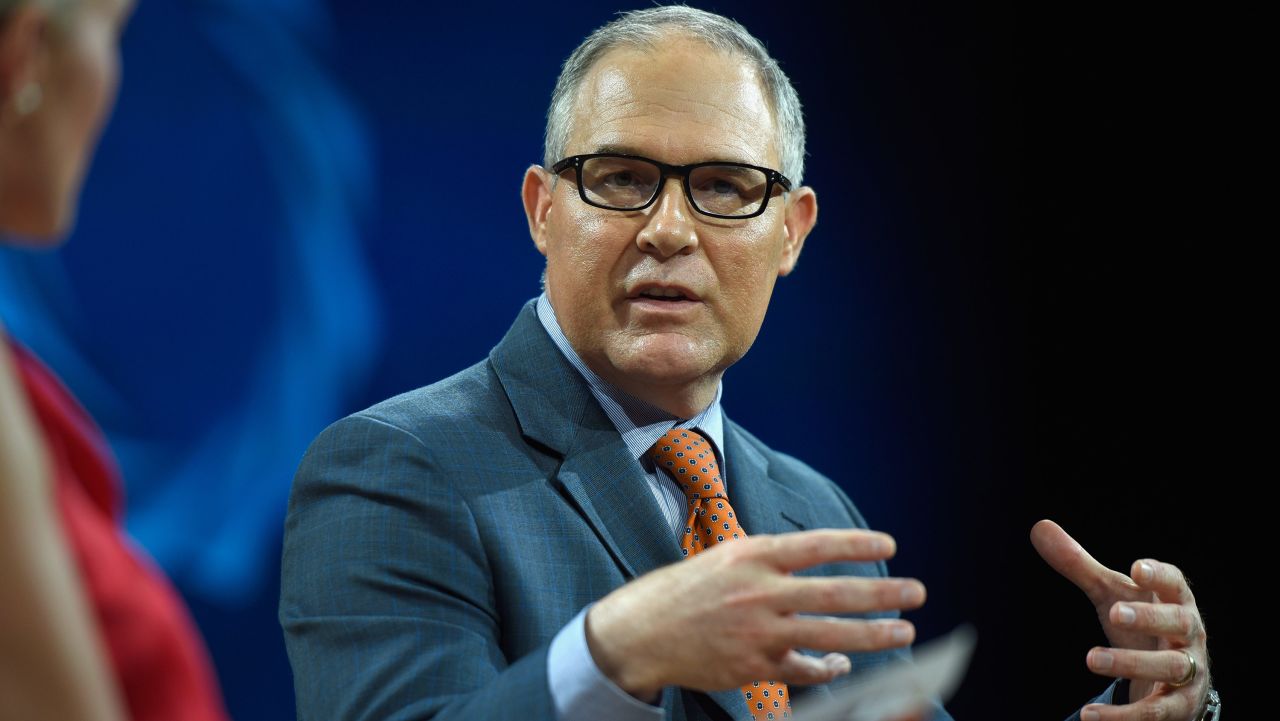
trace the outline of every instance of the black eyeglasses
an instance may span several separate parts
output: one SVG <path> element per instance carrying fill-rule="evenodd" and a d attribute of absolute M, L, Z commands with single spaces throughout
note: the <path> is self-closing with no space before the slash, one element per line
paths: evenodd
<path fill-rule="evenodd" d="M 550 170 L 557 175 L 572 167 L 578 176 L 577 189 L 582 200 L 592 206 L 611 210 L 630 211 L 641 210 L 652 205 L 661 191 L 664 178 L 674 175 L 682 178 L 686 195 L 697 212 L 711 217 L 727 219 L 751 218 L 763 213 L 776 186 L 788 192 L 792 187 L 791 182 L 778 171 L 748 164 L 716 161 L 677 166 L 634 155 L 598 153 L 570 156 L 554 164 Z"/>

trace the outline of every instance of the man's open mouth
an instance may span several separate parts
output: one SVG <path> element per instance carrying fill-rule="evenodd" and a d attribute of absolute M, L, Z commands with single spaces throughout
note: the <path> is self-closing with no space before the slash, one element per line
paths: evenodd
<path fill-rule="evenodd" d="M 691 299 L 683 292 L 673 289 L 650 289 L 640 293 L 638 297 L 654 300 L 668 302 L 686 301 Z"/>

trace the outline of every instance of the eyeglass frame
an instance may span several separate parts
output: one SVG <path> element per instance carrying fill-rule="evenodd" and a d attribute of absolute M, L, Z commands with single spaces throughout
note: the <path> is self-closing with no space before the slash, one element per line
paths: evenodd
<path fill-rule="evenodd" d="M 777 170 L 745 163 L 729 161 L 708 161 L 683 165 L 668 164 L 643 156 L 620 153 L 592 153 L 569 156 L 553 164 L 550 171 L 557 176 L 572 167 L 580 181 L 583 163 L 594 158 L 611 157 L 645 161 L 659 168 L 663 179 L 672 176 L 679 176 L 691 208 L 703 215 L 724 220 L 739 220 L 757 217 L 763 213 L 767 207 L 775 185 L 782 187 L 784 192 L 792 191 L 792 182 Z M 726 166 L 750 169 L 763 172 L 766 177 L 766 188 L 760 207 L 748 215 L 724 215 L 702 210 L 694 199 L 689 175 L 696 169 L 709 166 Z M 578 193 L 582 201 L 594 207 L 623 212 L 639 211 L 650 207 L 662 193 L 663 183 L 656 184 L 653 196 L 645 204 L 631 208 L 617 208 L 589 200 L 582 182 L 577 182 Z"/>

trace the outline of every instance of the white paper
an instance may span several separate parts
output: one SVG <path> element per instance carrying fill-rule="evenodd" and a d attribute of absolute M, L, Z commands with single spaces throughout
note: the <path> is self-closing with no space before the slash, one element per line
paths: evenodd
<path fill-rule="evenodd" d="M 797 707 L 793 715 L 795 721 L 883 721 L 903 716 L 919 710 L 933 700 L 944 701 L 954 693 L 964 676 L 976 643 L 976 631 L 966 623 L 941 638 L 913 647 L 913 662 L 902 662 L 861 674 L 847 686 L 833 691 L 833 697 Z"/>

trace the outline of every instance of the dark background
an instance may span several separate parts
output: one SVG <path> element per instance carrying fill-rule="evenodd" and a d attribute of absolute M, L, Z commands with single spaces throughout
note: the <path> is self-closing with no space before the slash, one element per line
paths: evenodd
<path fill-rule="evenodd" d="M 1237 104 L 1248 95 L 1250 67 L 1244 20 L 1222 14 L 1096 7 L 1088 11 L 1026 15 L 1018 25 L 1017 103 L 1024 119 L 1018 229 L 1003 251 L 1022 310 L 1011 357 L 1024 357 L 1027 374 L 1011 409 L 1023 429 L 1025 514 L 1054 516 L 1106 565 L 1123 570 L 1139 555 L 1174 562 L 1189 576 L 1209 632 L 1215 682 L 1229 710 L 1248 713 L 1251 703 L 1240 679 L 1241 601 L 1237 555 L 1245 534 L 1244 481 L 1257 473 L 1246 466 L 1246 408 L 1256 383 L 1250 328 L 1252 282 L 1238 255 L 1239 241 L 1249 236 L 1250 154 L 1254 139 Z M 1040 644 L 1078 652 L 1101 640 L 1087 614 L 1057 595 L 1058 580 L 1033 571 L 1034 557 L 1018 565 L 1028 585 L 1011 595 L 1023 632 L 1002 651 L 1011 655 Z M 1047 687 L 1086 688 L 1090 682 L 1071 653 L 1039 656 L 1018 674 L 1026 685 L 1016 696 L 1035 698 Z M 1036 600 L 1053 597 L 1052 605 L 1040 611 Z"/>
<path fill-rule="evenodd" d="M 1230 139 L 1228 61 L 1219 52 L 1227 24 L 1210 17 L 1074 6 L 1030 13 L 1012 4 L 935 2 L 859 2 L 846 7 L 769 2 L 697 3 L 736 18 L 765 42 L 800 92 L 809 127 L 807 183 L 817 189 L 822 213 L 795 274 L 780 282 L 756 347 L 725 376 L 725 412 L 774 447 L 802 458 L 841 483 L 873 525 L 898 537 L 894 573 L 922 578 L 930 590 L 927 608 L 910 615 L 924 640 L 969 620 L 979 628 L 979 655 L 951 707 L 956 718 L 1060 719 L 1107 686 L 1084 668 L 1085 652 L 1105 640 L 1085 598 L 1038 559 L 1026 537 L 1036 519 L 1053 517 L 1108 566 L 1125 571 L 1142 556 L 1177 562 L 1190 576 L 1210 627 L 1215 674 L 1229 706 L 1238 697 L 1231 648 L 1239 646 L 1227 571 L 1238 425 L 1232 406 L 1246 385 L 1236 369 L 1235 286 L 1221 239 L 1235 230 L 1227 209 L 1238 181 L 1222 159 Z M 334 84 L 344 89 L 369 138 L 371 206 L 358 236 L 380 312 L 370 372 L 351 378 L 342 413 L 470 366 L 497 342 L 523 301 L 535 295 L 541 262 L 528 237 L 517 194 L 523 169 L 540 158 L 543 116 L 560 61 L 616 8 L 559 2 L 506 6 L 338 1 L 310 4 L 311 51 Z M 233 388 L 262 328 L 262 307 L 284 300 L 256 295 L 280 262 L 253 234 L 275 201 L 260 172 L 271 152 L 240 122 L 210 117 L 209 106 L 250 117 L 256 105 L 224 61 L 201 49 L 243 28 L 208 10 L 226 2 L 142 3 L 124 43 L 126 85 L 85 194 L 84 221 L 62 256 L 83 302 L 110 327 L 160 298 L 198 308 L 200 320 L 183 333 L 153 339 L 147 356 L 215 337 L 206 365 L 146 385 L 155 396 L 173 397 L 197 373 Z M 210 643 L 232 711 L 240 720 L 290 717 L 291 681 L 274 615 L 278 567 L 267 561 L 259 583 L 229 598 L 176 574 Z M 218 294 L 176 276 L 154 249 L 210 254 L 191 275 L 218 274 Z M 229 395 L 202 384 L 206 396 L 188 410 L 207 414 Z M 127 226 L 133 237 L 103 248 L 101 236 Z M 277 534 L 258 548 L 259 559 L 279 558 Z M 269 2 L 262 17 L 308 3 Z M 103 349 L 121 348 L 120 335 L 103 335 Z M 296 461 L 303 449 L 283 444 L 279 454 Z M 273 500 L 267 519 L 284 517 Z"/>

